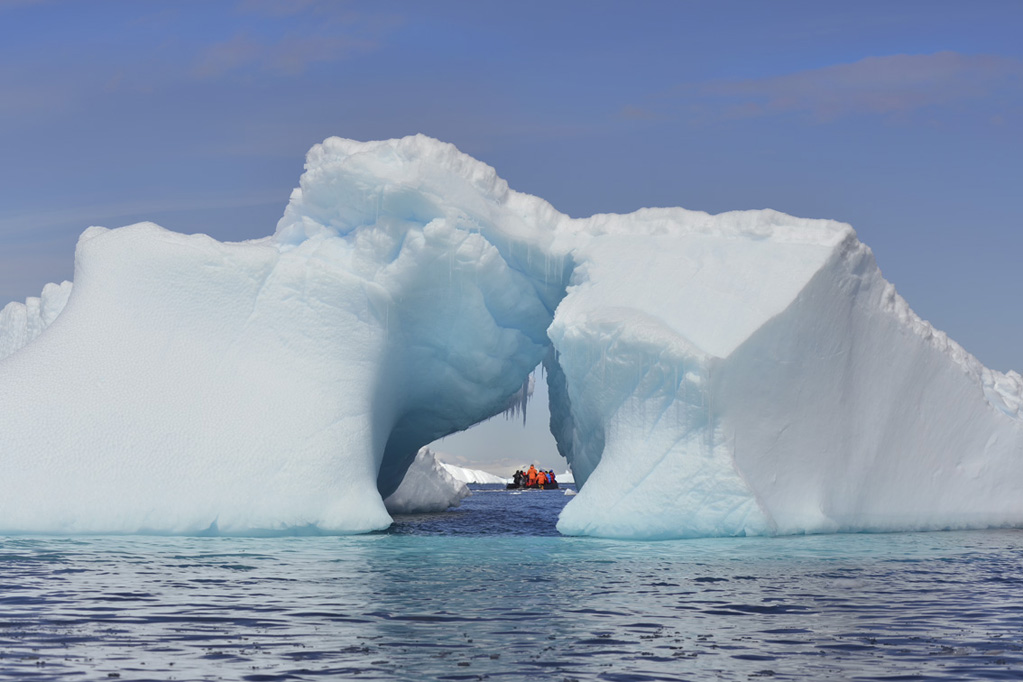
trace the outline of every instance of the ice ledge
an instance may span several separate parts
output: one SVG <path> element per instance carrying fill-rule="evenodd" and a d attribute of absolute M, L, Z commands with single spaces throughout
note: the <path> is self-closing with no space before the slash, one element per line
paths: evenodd
<path fill-rule="evenodd" d="M 944 332 L 935 328 L 932 324 L 918 316 L 909 306 L 905 299 L 897 293 L 893 284 L 886 282 L 882 299 L 884 309 L 894 316 L 916 335 L 938 351 L 945 354 L 983 387 L 984 396 L 991 405 L 1008 416 L 1023 420 L 1023 375 L 1016 371 L 1011 370 L 1005 373 L 987 367 Z"/>

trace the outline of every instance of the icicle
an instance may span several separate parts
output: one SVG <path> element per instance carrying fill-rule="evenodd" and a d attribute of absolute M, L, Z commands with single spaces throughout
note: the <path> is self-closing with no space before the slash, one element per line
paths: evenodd
<path fill-rule="evenodd" d="M 527 405 L 533 393 L 535 383 L 532 371 L 525 379 L 520 389 L 513 394 L 509 399 L 506 407 L 503 412 L 506 419 L 517 418 L 520 411 L 523 418 L 523 426 L 526 426 L 527 410 Z"/>
<path fill-rule="evenodd" d="M 523 425 L 526 426 L 527 410 L 528 401 L 531 394 L 530 387 L 532 377 L 532 373 L 525 378 L 522 388 L 520 390 L 520 408 L 522 413 Z"/>

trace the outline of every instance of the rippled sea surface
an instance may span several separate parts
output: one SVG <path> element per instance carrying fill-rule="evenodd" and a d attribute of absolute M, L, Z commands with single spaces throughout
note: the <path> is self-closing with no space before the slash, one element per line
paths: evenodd
<path fill-rule="evenodd" d="M 637 543 L 558 537 L 552 524 L 567 498 L 559 490 L 525 493 L 481 489 L 457 511 L 400 519 L 389 532 L 357 537 L 223 538 L 91 537 L 0 537 L 0 677 L 45 679 L 198 680 L 440 679 L 665 680 L 928 680 L 1023 679 L 1023 531 L 986 531 L 877 535 L 849 535 Z"/>

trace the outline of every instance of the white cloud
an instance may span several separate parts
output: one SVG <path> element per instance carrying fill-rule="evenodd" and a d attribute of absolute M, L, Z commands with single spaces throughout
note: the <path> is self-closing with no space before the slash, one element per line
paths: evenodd
<path fill-rule="evenodd" d="M 982 99 L 998 92 L 1023 92 L 1023 62 L 1016 59 L 987 55 L 968 55 L 948 51 L 925 55 L 896 55 L 868 57 L 858 61 L 765 78 L 729 81 L 723 80 L 684 86 L 677 93 L 687 99 L 704 101 L 718 114 L 736 118 L 744 118 L 791 112 L 803 112 L 823 121 L 854 114 L 895 115 L 906 114 L 928 107 L 946 105 L 956 102 Z"/>
<path fill-rule="evenodd" d="M 280 23 L 288 28 L 274 36 L 258 33 L 251 25 L 243 28 L 230 38 L 208 46 L 199 54 L 192 73 L 202 78 L 213 78 L 248 69 L 279 75 L 298 75 L 314 64 L 341 61 L 357 53 L 378 49 L 384 36 L 402 21 L 399 17 L 383 14 L 360 14 L 348 11 L 343 3 L 296 2 L 282 4 L 257 2 L 251 11 L 266 14 L 272 9 L 279 15 Z"/>
<path fill-rule="evenodd" d="M 247 191 L 206 196 L 178 197 L 163 199 L 142 199 L 117 203 L 76 206 L 56 209 L 48 208 L 25 208 L 14 213 L 0 214 L 0 245 L 6 240 L 19 239 L 26 235 L 70 225 L 79 232 L 91 225 L 105 225 L 125 216 L 148 215 L 174 211 L 210 210 L 279 204 L 282 212 L 287 203 L 288 195 L 281 196 L 279 187 L 271 190 Z M 274 225 L 268 225 L 268 230 L 272 231 Z"/>

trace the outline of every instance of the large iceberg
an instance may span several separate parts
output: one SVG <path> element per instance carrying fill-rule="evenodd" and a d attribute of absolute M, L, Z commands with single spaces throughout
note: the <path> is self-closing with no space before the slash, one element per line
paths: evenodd
<path fill-rule="evenodd" d="M 66 302 L 50 288 L 46 313 L 5 312 L 1 352 L 11 353 L 0 365 L 0 531 L 250 533 L 313 527 L 326 532 L 365 532 L 391 523 L 382 499 L 394 493 L 421 446 L 510 408 L 525 396 L 530 373 L 541 360 L 547 369 L 552 431 L 581 488 L 558 522 L 563 533 L 638 538 L 1023 525 L 1023 376 L 991 371 L 908 309 L 849 225 L 758 210 L 711 215 L 675 208 L 572 220 L 539 198 L 515 192 L 491 168 L 434 139 L 418 136 L 375 143 L 330 138 L 310 151 L 301 181 L 272 237 L 240 244 L 172 233 L 152 224 L 84 231 L 76 251 L 74 283 Z"/>

